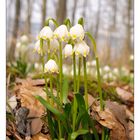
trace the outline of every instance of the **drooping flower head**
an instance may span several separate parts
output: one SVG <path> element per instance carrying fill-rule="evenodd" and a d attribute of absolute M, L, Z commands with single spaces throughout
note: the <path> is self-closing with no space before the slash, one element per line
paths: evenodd
<path fill-rule="evenodd" d="M 57 27 L 54 32 L 54 37 L 60 39 L 58 40 L 64 41 L 68 40 L 69 37 L 68 36 L 69 33 L 66 25 L 62 25 L 58 27 Z"/>
<path fill-rule="evenodd" d="M 51 59 L 45 64 L 45 68 L 44 72 L 47 73 L 51 73 L 49 74 L 54 73 L 58 73 L 59 72 L 58 67 L 55 61 Z"/>
<path fill-rule="evenodd" d="M 26 35 L 22 35 L 20 38 L 20 42 L 24 44 L 27 44 L 28 42 L 29 41 L 27 36 Z"/>
<path fill-rule="evenodd" d="M 54 38 L 54 39 L 50 41 L 50 49 L 54 51 L 55 51 L 59 48 L 59 44 L 58 40 Z"/>
<path fill-rule="evenodd" d="M 74 25 L 76 26 L 71 27 L 70 31 L 70 35 L 73 40 L 78 39 L 79 40 L 83 40 L 84 38 L 85 33 L 83 28 L 82 25 L 78 24 Z"/>
<path fill-rule="evenodd" d="M 41 55 L 43 55 L 43 51 L 40 47 L 40 40 L 38 40 L 35 44 L 34 52 L 36 52 Z"/>
<path fill-rule="evenodd" d="M 38 36 L 39 39 L 45 39 L 43 40 L 50 39 L 48 40 L 52 39 L 53 35 L 53 32 L 49 26 L 44 26 L 46 27 L 43 27 Z"/>
<path fill-rule="evenodd" d="M 73 49 L 71 44 L 66 44 L 63 50 L 63 53 L 66 59 L 69 55 L 70 57 L 73 53 Z"/>
<path fill-rule="evenodd" d="M 84 41 L 82 41 L 80 42 L 75 44 L 74 49 L 76 55 L 80 55 L 86 57 L 89 53 L 90 48 L 89 47 Z"/>
<path fill-rule="evenodd" d="M 105 65 L 103 69 L 104 71 L 105 72 L 110 72 L 111 69 L 110 68 L 107 64 L 106 67 Z"/>

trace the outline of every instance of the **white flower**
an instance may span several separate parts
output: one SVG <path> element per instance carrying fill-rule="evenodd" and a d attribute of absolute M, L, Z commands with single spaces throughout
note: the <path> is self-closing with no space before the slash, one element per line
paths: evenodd
<path fill-rule="evenodd" d="M 134 61 L 132 60 L 134 60 L 134 55 L 132 53 L 130 56 L 130 60 Z"/>
<path fill-rule="evenodd" d="M 64 41 L 68 40 L 68 35 L 69 33 L 67 28 L 66 25 L 60 25 L 62 26 L 57 27 L 54 32 L 54 36 L 62 41 Z"/>
<path fill-rule="evenodd" d="M 45 72 L 50 73 L 58 73 L 58 67 L 55 61 L 51 59 L 45 64 Z"/>
<path fill-rule="evenodd" d="M 105 65 L 103 69 L 105 72 L 109 72 L 110 71 L 110 67 L 107 65 L 106 66 Z"/>
<path fill-rule="evenodd" d="M 16 48 L 20 48 L 21 46 L 21 42 L 17 42 L 16 44 Z"/>
<path fill-rule="evenodd" d="M 72 55 L 73 53 L 72 45 L 70 44 L 66 44 L 63 50 L 63 55 L 64 53 L 65 58 Z"/>
<path fill-rule="evenodd" d="M 58 40 L 54 39 L 50 41 L 50 46 L 51 50 L 56 51 L 58 49 L 59 45 L 59 44 Z"/>
<path fill-rule="evenodd" d="M 96 61 L 94 60 L 92 61 L 91 62 L 91 66 L 96 66 Z"/>
<path fill-rule="evenodd" d="M 113 71 L 114 74 L 117 75 L 119 74 L 119 72 L 118 68 L 114 68 Z"/>
<path fill-rule="evenodd" d="M 74 25 L 76 26 L 71 27 L 70 31 L 70 35 L 73 40 L 78 39 L 83 40 L 84 39 L 84 35 L 85 33 L 83 28 L 82 25 L 78 24 Z"/>
<path fill-rule="evenodd" d="M 89 54 L 89 50 L 90 50 L 89 46 L 83 41 L 80 42 L 76 44 L 75 43 L 74 50 L 76 55 L 81 55 L 85 57 Z"/>
<path fill-rule="evenodd" d="M 40 39 L 41 38 L 45 40 L 48 39 L 52 39 L 53 35 L 53 32 L 49 26 L 44 26 L 46 27 L 43 27 L 39 34 L 38 38 Z"/>
<path fill-rule="evenodd" d="M 20 37 L 20 42 L 24 44 L 28 43 L 28 37 L 25 35 L 24 35 Z"/>
<path fill-rule="evenodd" d="M 43 51 L 40 47 L 40 40 L 38 40 L 35 44 L 34 52 L 36 52 L 41 55 L 43 54 Z"/>
<path fill-rule="evenodd" d="M 104 74 L 106 75 L 103 75 L 103 79 L 106 80 L 109 78 L 108 74 Z"/>

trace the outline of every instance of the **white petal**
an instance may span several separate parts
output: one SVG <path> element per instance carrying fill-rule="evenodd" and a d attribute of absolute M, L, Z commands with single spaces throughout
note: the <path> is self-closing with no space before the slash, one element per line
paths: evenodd
<path fill-rule="evenodd" d="M 85 35 L 84 30 L 82 26 L 83 25 L 77 24 L 70 29 L 70 34 L 73 40 L 74 39 L 78 39 L 83 40 L 84 38 L 84 33 Z"/>
<path fill-rule="evenodd" d="M 52 73 L 58 73 L 58 67 L 55 61 L 51 59 L 45 64 L 45 72 Z"/>
<path fill-rule="evenodd" d="M 39 40 L 41 38 L 45 40 L 46 39 L 52 39 L 53 35 L 53 32 L 49 26 L 45 26 L 45 28 L 44 26 L 40 32 L 38 38 L 39 36 Z"/>
<path fill-rule="evenodd" d="M 66 44 L 63 50 L 63 53 L 65 57 L 71 56 L 73 53 L 72 45 L 70 44 Z"/>
<path fill-rule="evenodd" d="M 59 27 L 55 29 L 54 34 L 54 36 L 62 41 L 64 41 L 68 40 L 68 33 L 69 35 L 68 30 L 66 26 L 67 25 L 62 25 L 60 26 Z"/>

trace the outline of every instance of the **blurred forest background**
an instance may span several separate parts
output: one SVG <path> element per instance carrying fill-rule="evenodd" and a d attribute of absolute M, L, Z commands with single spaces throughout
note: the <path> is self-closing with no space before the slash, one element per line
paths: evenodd
<path fill-rule="evenodd" d="M 102 65 L 108 65 L 114 67 L 119 67 L 124 66 L 129 67 L 129 63 L 130 55 L 133 54 L 133 31 L 134 33 L 133 17 L 134 11 L 133 0 L 7 0 L 7 57 L 7 61 L 11 61 L 16 59 L 17 52 L 16 50 L 18 38 L 23 35 L 28 36 L 30 42 L 26 48 L 27 55 L 26 59 L 30 62 L 35 62 L 35 57 L 29 49 L 33 49 L 36 37 L 40 30 L 43 26 L 45 20 L 49 17 L 54 18 L 58 20 L 61 25 L 66 17 L 70 19 L 74 25 L 76 24 L 79 18 L 83 17 L 85 21 L 85 30 L 90 31 L 94 36 L 96 40 L 99 53 L 100 61 Z"/>

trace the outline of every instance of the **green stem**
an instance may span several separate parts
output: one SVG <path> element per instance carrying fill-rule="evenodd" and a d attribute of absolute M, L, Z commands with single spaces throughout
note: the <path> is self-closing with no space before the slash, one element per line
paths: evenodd
<path fill-rule="evenodd" d="M 40 46 L 42 53 L 43 51 L 41 58 L 42 66 L 43 72 L 43 76 L 45 80 L 45 84 L 46 92 L 48 88 L 47 83 L 47 77 L 44 71 L 45 62 L 44 57 L 43 44 L 43 39 L 40 39 Z M 49 101 L 49 97 L 47 96 L 46 95 L 46 100 Z"/>
<path fill-rule="evenodd" d="M 81 57 L 79 57 L 78 72 L 78 76 L 77 85 L 77 92 L 79 92 L 80 84 L 80 79 L 81 67 Z"/>
<path fill-rule="evenodd" d="M 59 51 L 60 55 L 59 64 L 59 75 L 60 89 L 60 99 L 61 105 L 63 103 L 63 99 L 62 90 L 62 84 L 63 76 L 62 63 L 62 45 L 60 41 L 59 43 Z"/>
<path fill-rule="evenodd" d="M 50 75 L 50 89 L 52 95 L 53 93 L 53 88 L 52 79 L 52 75 Z M 50 99 L 52 105 L 54 105 L 53 99 Z"/>
<path fill-rule="evenodd" d="M 50 58 L 50 40 L 47 40 L 48 52 L 48 61 Z"/>
<path fill-rule="evenodd" d="M 96 48 L 96 42 L 92 36 L 89 32 L 86 32 L 87 35 L 90 39 L 93 45 L 93 49 L 96 59 L 96 65 L 97 73 L 98 87 L 100 99 L 100 110 L 101 110 L 105 109 L 103 107 L 103 100 L 102 95 L 103 97 L 102 93 L 101 82 L 100 72 L 99 67 L 100 69 L 99 62 Z M 102 133 L 102 140 L 104 140 L 104 136 L 105 132 L 104 128 L 102 127 L 103 128 Z"/>
<path fill-rule="evenodd" d="M 90 39 L 93 45 L 93 49 L 96 59 L 96 65 L 97 73 L 98 87 L 100 99 L 100 110 L 103 110 L 103 101 L 102 94 L 101 81 L 100 71 L 99 68 L 100 68 L 99 63 L 97 52 L 96 48 L 96 44 L 95 40 L 89 32 L 86 32 L 87 35 Z"/>
<path fill-rule="evenodd" d="M 76 121 L 77 111 L 77 105 L 76 98 L 74 95 L 73 108 L 73 123 L 72 127 L 73 129 L 73 133 L 75 130 Z M 73 73 L 74 79 L 74 94 L 76 94 L 76 62 L 75 53 L 73 53 L 73 71 L 74 75 Z"/>
<path fill-rule="evenodd" d="M 102 127 L 102 136 L 101 140 L 105 140 L 105 130 L 103 126 Z"/>
<path fill-rule="evenodd" d="M 75 53 L 73 53 L 73 71 L 74 75 L 73 73 L 74 79 L 74 95 L 76 92 L 76 62 Z"/>
<path fill-rule="evenodd" d="M 98 87 L 100 99 L 100 110 L 103 110 L 103 100 L 102 95 L 101 82 L 100 72 L 99 67 L 100 69 L 98 57 L 96 55 L 96 63 L 97 73 L 98 83 Z"/>
<path fill-rule="evenodd" d="M 86 57 L 83 57 L 84 71 L 84 85 L 85 99 L 86 108 L 88 111 L 88 99 L 87 86 L 87 77 L 86 64 Z"/>
<path fill-rule="evenodd" d="M 58 120 L 59 133 L 59 140 L 62 138 L 61 125 L 60 120 Z"/>

